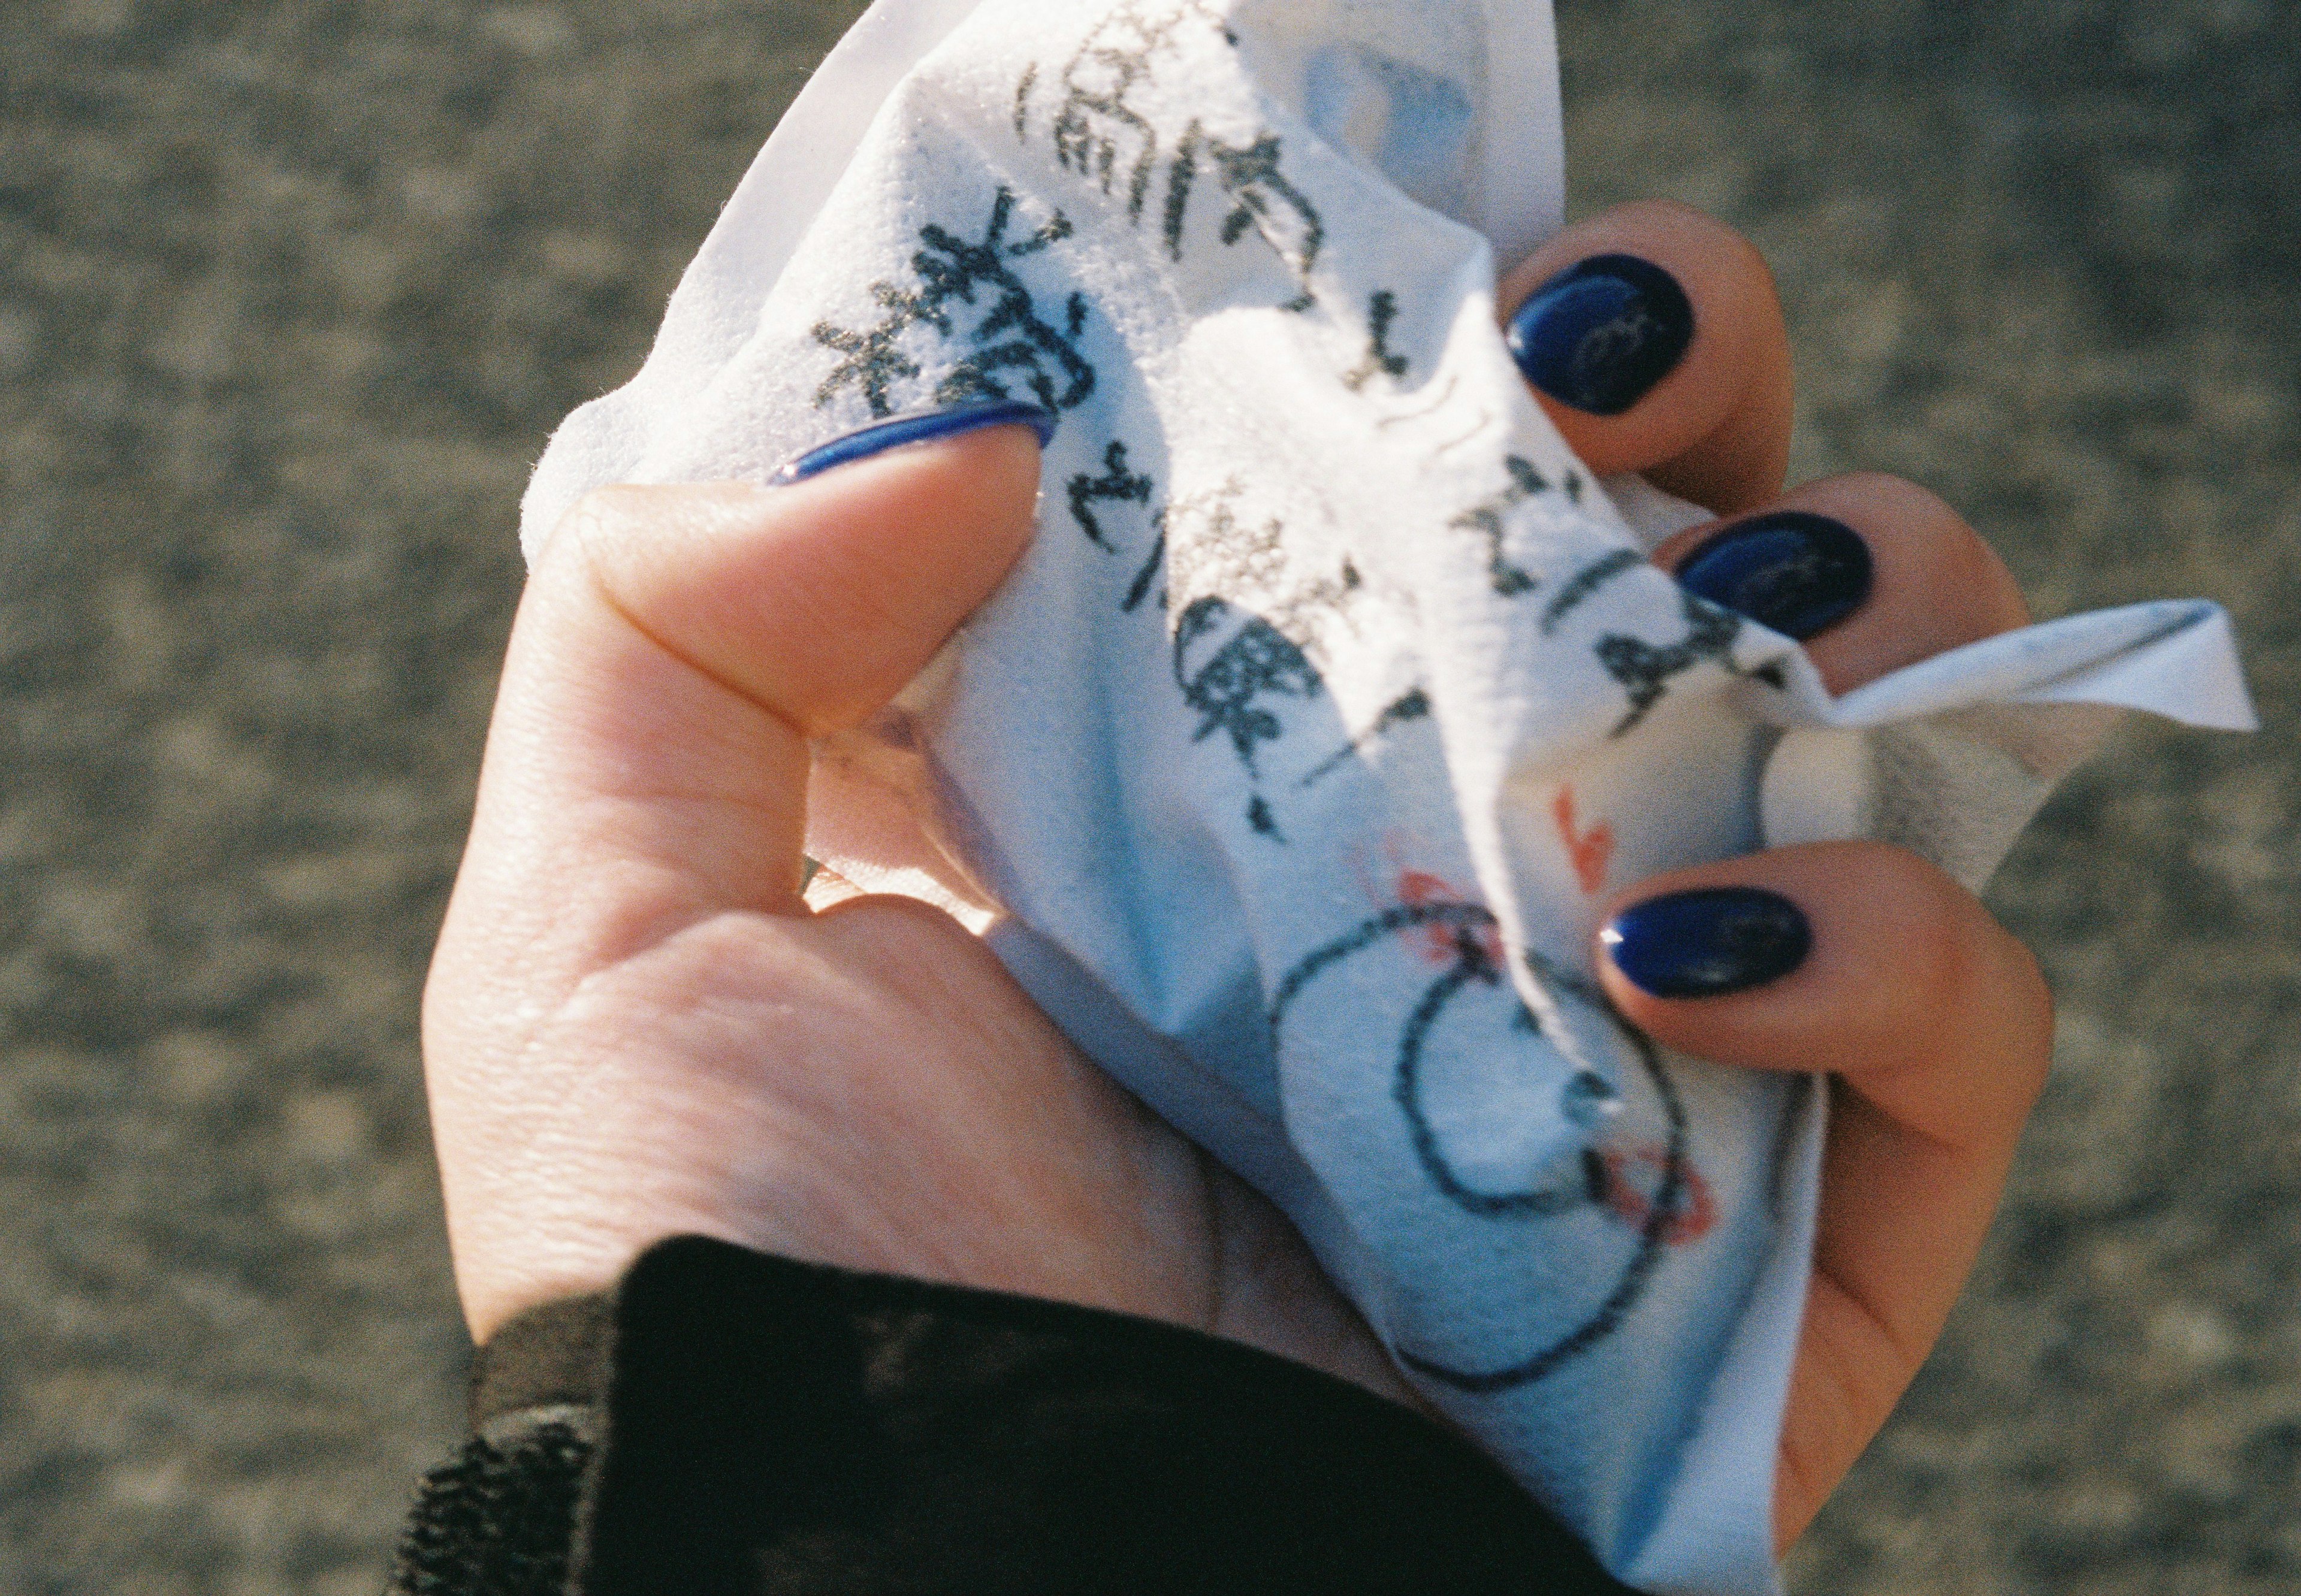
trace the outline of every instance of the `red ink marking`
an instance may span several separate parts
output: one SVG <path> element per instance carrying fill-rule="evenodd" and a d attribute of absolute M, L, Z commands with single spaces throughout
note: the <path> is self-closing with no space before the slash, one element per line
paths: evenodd
<path fill-rule="evenodd" d="M 1460 939 L 1466 930 L 1473 930 L 1486 961 L 1496 969 L 1503 966 L 1499 932 L 1490 924 L 1472 928 L 1435 922 L 1421 928 L 1425 960 L 1435 965 L 1446 965 L 1463 957 Z M 1453 903 L 1468 901 L 1443 879 L 1427 872 L 1402 868 L 1396 881 L 1397 901 L 1410 907 L 1430 903 Z"/>
<path fill-rule="evenodd" d="M 1397 883 L 1397 893 L 1401 901 L 1412 907 L 1434 901 L 1451 900 L 1460 897 L 1448 882 L 1433 873 L 1407 868 L 1400 873 Z"/>
<path fill-rule="evenodd" d="M 1553 817 L 1584 893 L 1594 896 L 1602 889 L 1615 845 L 1615 838 L 1610 823 L 1602 822 L 1577 836 L 1573 790 L 1569 787 L 1560 789 L 1552 806 Z"/>
<path fill-rule="evenodd" d="M 1606 1172 L 1603 1200 L 1609 1211 L 1632 1227 L 1643 1230 L 1653 1212 L 1653 1198 L 1633 1182 L 1632 1173 L 1643 1173 L 1658 1184 L 1668 1170 L 1667 1149 L 1649 1142 L 1630 1149 L 1602 1148 L 1596 1150 Z M 1682 1166 L 1682 1181 L 1672 1213 L 1662 1229 L 1661 1240 L 1670 1246 L 1683 1246 L 1699 1240 L 1715 1227 L 1718 1217 L 1716 1201 L 1706 1182 L 1689 1160 Z"/>

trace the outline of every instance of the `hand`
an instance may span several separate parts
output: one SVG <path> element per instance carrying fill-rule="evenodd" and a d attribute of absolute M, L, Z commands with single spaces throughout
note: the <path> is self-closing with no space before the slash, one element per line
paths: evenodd
<path fill-rule="evenodd" d="M 607 1284 L 650 1241 L 690 1231 L 793 1257 L 1084 1303 L 1228 1335 L 1413 1402 L 1378 1346 L 1280 1215 L 1087 1065 L 975 940 L 943 915 L 908 900 L 863 897 L 812 913 L 799 890 L 808 742 L 883 706 L 997 584 L 1028 538 L 1038 460 L 1027 430 L 1010 427 L 872 457 L 792 486 L 611 489 L 589 498 L 540 551 L 514 630 L 467 853 L 425 995 L 425 1054 L 458 1283 L 477 1340 L 526 1307 Z M 1757 1067 L 1835 1072 L 1843 1085 L 1828 1153 L 1820 1253 L 1783 1450 L 1776 1517 L 1786 1542 L 1851 1464 L 1923 1358 L 1970 1265 L 2044 1061 L 2046 1003 L 2031 964 L 1970 897 L 1906 854 L 1851 846 L 1782 851 L 1644 884 L 1629 899 L 1695 882 L 1763 884 L 1792 898 L 1814 927 L 1814 954 L 1771 984 L 1724 997 L 1657 999 L 1605 967 L 1609 989 L 1631 1019 L 1684 1051 Z M 1574 260 L 1617 250 L 1661 265 L 1683 286 L 1691 315 L 1680 354 L 1611 416 L 1544 399 L 1569 441 L 1597 471 L 1638 470 L 1725 514 L 1745 515 L 1779 492 L 1790 419 L 1787 346 L 1765 269 L 1731 233 L 1676 207 L 1629 206 L 1554 239 L 1505 289 L 1510 305 Z M 1874 556 L 1869 593 L 1810 647 L 1834 689 L 2022 620 L 2004 569 L 1949 512 L 1907 485 L 1867 476 L 1815 484 L 1781 501 L 1846 522 Z M 1672 540 L 1664 564 L 1716 527 Z"/>
<path fill-rule="evenodd" d="M 1602 950 L 1602 983 L 1626 1018 L 1667 1046 L 1723 1064 L 1831 1074 L 1833 1092 L 1815 1261 L 1777 1468 L 1777 1546 L 1794 1542 L 1874 1434 L 1931 1349 L 1978 1254 L 2050 1058 L 2052 1004 L 2032 957 L 1966 890 L 1913 855 L 1882 844 L 1848 843 L 1786 848 L 1654 878 L 1621 893 L 1614 911 L 1684 890 L 1732 886 L 1771 890 L 1795 904 L 1812 930 L 1812 952 L 1794 970 L 1743 991 L 1669 1000 L 1644 990 Z M 1829 479 L 1780 495 L 1790 432 L 1790 361 L 1771 280 L 1753 250 L 1718 224 L 1678 206 L 1628 206 L 1566 231 L 1515 274 L 1502 298 L 1513 305 L 1576 262 L 1619 251 L 1661 265 L 1685 287 L 1698 330 L 1675 368 L 1619 417 L 1594 415 L 1544 396 L 1545 408 L 1579 455 L 1597 471 L 1642 470 L 1653 480 L 1726 516 L 1665 541 L 1653 557 L 1689 581 L 1688 556 L 1786 509 L 1822 517 L 1858 534 L 1872 571 L 1862 594 L 1825 559 L 1768 569 L 1761 554 L 1712 562 L 1761 620 L 1801 639 L 1828 689 L 1838 695 L 1918 660 L 2028 623 L 2027 610 L 2005 567 L 1971 530 L 1930 494 L 1896 479 L 1868 474 Z"/>
<path fill-rule="evenodd" d="M 1000 581 L 1029 537 L 1039 459 L 1028 429 L 1011 427 L 881 455 L 790 487 L 614 489 L 589 498 L 539 555 L 513 631 L 470 840 L 425 995 L 426 1064 L 459 1288 L 475 1340 L 524 1308 L 610 1283 L 640 1249 L 672 1233 L 702 1233 L 791 1257 L 1089 1304 L 1226 1334 L 1410 1400 L 1372 1337 L 1278 1213 L 1085 1062 L 974 938 L 941 913 L 906 898 L 861 897 L 812 914 L 799 891 L 809 740 L 862 720 L 892 696 Z"/>

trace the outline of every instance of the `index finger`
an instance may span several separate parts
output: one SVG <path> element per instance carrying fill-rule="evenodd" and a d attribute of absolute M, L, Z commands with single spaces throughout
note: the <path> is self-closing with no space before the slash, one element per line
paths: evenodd
<path fill-rule="evenodd" d="M 1511 348 L 1538 401 L 1574 454 L 1598 474 L 1641 472 L 1659 487 L 1721 514 L 1745 510 L 1779 490 L 1787 465 L 1792 419 L 1792 370 L 1787 336 L 1771 274 L 1753 246 L 1725 224 L 1679 204 L 1650 201 L 1621 205 L 1562 230 L 1497 286 Z"/>

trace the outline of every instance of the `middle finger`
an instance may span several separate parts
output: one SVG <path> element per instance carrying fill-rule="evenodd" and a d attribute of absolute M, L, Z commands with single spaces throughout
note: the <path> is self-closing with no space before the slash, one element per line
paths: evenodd
<path fill-rule="evenodd" d="M 1802 642 L 1830 692 L 1839 695 L 1917 661 L 2028 624 L 2029 612 L 2011 573 L 1989 546 L 1938 497 L 1906 480 L 1878 473 L 1854 473 L 1811 482 L 1748 514 L 1686 529 L 1661 543 L 1652 558 L 1694 592 Z"/>

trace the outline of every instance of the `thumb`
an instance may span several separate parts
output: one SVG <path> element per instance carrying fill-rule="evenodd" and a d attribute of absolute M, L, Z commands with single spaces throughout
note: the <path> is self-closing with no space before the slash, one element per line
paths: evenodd
<path fill-rule="evenodd" d="M 803 913 L 797 882 L 811 739 L 864 720 L 899 690 L 1002 579 L 1029 539 L 1039 466 L 1032 431 L 1020 424 L 987 426 L 873 455 L 786 486 L 610 488 L 587 497 L 542 549 L 515 620 L 483 767 L 473 830 L 433 982 L 516 948 L 523 982 L 571 982 L 706 915 L 729 908 Z"/>

